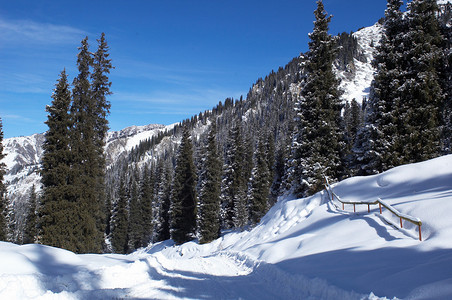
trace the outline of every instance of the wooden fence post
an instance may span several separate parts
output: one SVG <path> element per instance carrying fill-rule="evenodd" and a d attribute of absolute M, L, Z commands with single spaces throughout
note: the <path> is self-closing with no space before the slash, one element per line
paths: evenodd
<path fill-rule="evenodd" d="M 368 213 L 370 213 L 370 204 L 368 204 Z"/>
<path fill-rule="evenodd" d="M 419 240 L 422 241 L 421 230 L 421 226 L 419 223 Z"/>
<path fill-rule="evenodd" d="M 401 217 L 400 219 L 400 224 L 401 228 L 403 228 L 402 219 Z"/>
<path fill-rule="evenodd" d="M 382 207 L 380 202 L 379 204 L 380 214 L 382 214 Z"/>

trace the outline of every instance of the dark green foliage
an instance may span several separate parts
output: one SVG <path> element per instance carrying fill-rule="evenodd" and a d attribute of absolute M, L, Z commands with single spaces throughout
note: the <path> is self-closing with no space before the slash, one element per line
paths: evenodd
<path fill-rule="evenodd" d="M 435 157 L 440 154 L 440 115 L 439 108 L 443 106 L 444 96 L 441 86 L 439 68 L 444 59 L 444 52 L 441 48 L 443 41 L 438 22 L 436 0 L 413 0 L 410 4 L 407 16 L 403 17 L 399 7 L 404 3 L 400 0 L 388 0 L 383 36 L 374 63 L 377 70 L 371 89 L 369 104 L 369 113 L 366 119 L 367 124 L 359 137 L 356 150 L 358 161 L 361 165 L 360 174 L 374 174 L 402 164 L 417 162 Z"/>
<path fill-rule="evenodd" d="M 214 122 L 211 126 L 204 151 L 202 169 L 200 177 L 201 184 L 199 196 L 200 218 L 199 223 L 200 229 L 199 229 L 201 237 L 199 242 L 204 243 L 210 242 L 219 237 L 220 227 L 220 198 L 221 176 L 221 161 L 218 153 L 216 139 L 216 125 Z"/>
<path fill-rule="evenodd" d="M 439 16 L 441 32 L 444 37 L 442 47 L 445 53 L 440 70 L 442 88 L 445 95 L 444 105 L 440 108 L 442 111 L 442 120 L 441 122 L 443 126 L 442 137 L 442 152 L 446 154 L 452 153 L 452 52 L 450 51 L 452 44 L 452 3 L 448 3 L 441 6 Z"/>
<path fill-rule="evenodd" d="M 394 136 L 396 133 L 398 108 L 396 104 L 401 102 L 400 93 L 398 92 L 404 81 L 402 68 L 404 51 L 402 42 L 403 36 L 407 30 L 407 25 L 402 17 L 402 13 L 400 9 L 404 1 L 398 0 L 388 0 L 383 27 L 384 33 L 378 47 L 373 64 L 377 71 L 371 86 L 370 97 L 368 103 L 368 112 L 366 116 L 366 124 L 362 131 L 358 133 L 354 154 L 356 161 L 355 165 L 359 166 L 358 175 L 364 175 L 373 174 L 381 172 L 397 164 L 396 160 L 399 156 L 395 151 L 395 141 Z"/>
<path fill-rule="evenodd" d="M 172 186 L 171 197 L 171 237 L 176 244 L 181 244 L 191 240 L 194 238 L 196 227 L 197 210 L 196 191 L 196 174 L 193 159 L 193 148 L 189 130 L 185 126 L 183 133 L 176 160 L 175 173 Z"/>
<path fill-rule="evenodd" d="M 255 156 L 255 166 L 252 173 L 250 202 L 250 220 L 253 225 L 257 224 L 265 214 L 267 212 L 270 188 L 271 179 L 271 174 L 268 162 L 268 151 L 266 148 L 267 145 L 264 141 L 263 135 L 261 135 Z"/>
<path fill-rule="evenodd" d="M 128 251 L 132 252 L 141 247 L 142 245 L 142 217 L 141 206 L 139 196 L 139 175 L 137 170 L 134 170 L 129 181 L 129 193 L 128 197 L 129 201 L 129 211 L 128 234 Z"/>
<path fill-rule="evenodd" d="M 222 216 L 223 228 L 233 228 L 245 226 L 248 222 L 247 189 L 246 160 L 245 143 L 242 136 L 242 130 L 239 122 L 237 122 L 233 127 L 228 138 L 226 149 L 226 155 L 223 170 L 222 189 L 221 193 L 222 205 Z"/>
<path fill-rule="evenodd" d="M 95 99 L 91 98 L 90 69 L 92 62 L 92 58 L 88 48 L 88 42 L 86 37 L 81 44 L 77 62 L 79 74 L 74 80 L 73 85 L 74 87 L 72 92 L 73 98 L 71 109 L 71 114 L 73 125 L 71 129 L 71 150 L 73 161 L 72 168 L 71 168 L 73 181 L 72 186 L 74 189 L 74 201 L 78 203 L 78 208 L 81 220 L 72 226 L 79 227 L 79 233 L 83 233 L 78 237 L 81 247 L 76 249 L 76 252 L 82 253 L 91 252 L 100 252 L 101 248 L 102 231 L 99 230 L 97 222 L 101 213 L 101 208 L 99 196 L 99 179 L 104 171 L 99 168 L 99 143 L 97 140 L 98 135 L 96 126 L 98 122 L 99 117 Z"/>
<path fill-rule="evenodd" d="M 110 88 L 112 84 L 109 79 L 110 70 L 114 68 L 109 57 L 109 47 L 106 42 L 105 33 L 101 33 L 101 37 L 97 40 L 98 44 L 98 48 L 93 55 L 92 66 L 90 95 L 91 100 L 94 104 L 94 138 L 95 158 L 96 162 L 94 166 L 96 170 L 94 179 L 96 186 L 96 202 L 93 207 L 92 213 L 96 221 L 96 226 L 98 242 L 102 243 L 103 235 L 103 231 L 106 223 L 105 206 L 107 201 L 105 191 L 105 170 L 106 166 L 104 148 L 109 127 L 107 117 L 110 112 L 111 105 L 106 97 L 112 94 Z"/>
<path fill-rule="evenodd" d="M 152 240 L 153 235 L 154 217 L 153 209 L 154 199 L 154 185 L 155 181 L 154 174 L 153 170 L 146 165 L 143 172 L 140 189 L 140 215 L 139 219 L 141 220 L 140 233 L 140 243 L 141 247 L 147 246 Z"/>
<path fill-rule="evenodd" d="M 47 245 L 58 247 L 66 246 L 65 249 L 75 251 L 77 250 L 75 246 L 76 241 L 73 225 L 71 221 L 78 222 L 80 221 L 72 219 L 76 216 L 75 211 L 76 206 L 73 201 L 73 189 L 71 185 L 73 181 L 70 171 L 72 162 L 72 158 L 70 148 L 70 129 L 72 123 L 68 112 L 70 107 L 71 97 L 66 72 L 62 71 L 53 94 L 52 105 L 47 107 L 48 119 L 46 122 L 48 130 L 45 134 L 45 141 L 43 145 L 43 149 L 44 153 L 42 158 L 41 181 L 43 185 L 43 192 L 39 209 L 40 242 Z"/>
<path fill-rule="evenodd" d="M 108 48 L 106 44 L 104 34 L 102 34 L 97 52 L 93 54 L 89 51 L 87 38 L 82 40 L 77 59 L 77 64 L 79 73 L 73 82 L 72 99 L 64 70 L 54 92 L 52 106 L 48 107 L 49 118 L 46 124 L 50 127 L 45 137 L 42 173 L 42 181 L 44 189 L 40 213 L 41 243 L 64 248 L 78 253 L 95 252 L 100 252 L 102 248 L 103 234 L 107 222 L 104 214 L 106 201 L 104 184 L 105 178 L 105 169 L 104 146 L 108 125 L 106 118 L 109 111 L 110 105 L 106 98 L 110 93 L 109 88 L 111 84 L 108 80 L 108 73 L 112 67 L 108 55 Z"/>
<path fill-rule="evenodd" d="M 410 30 L 403 37 L 407 48 L 404 53 L 404 83 L 400 89 L 402 101 L 397 106 L 399 112 L 398 119 L 399 137 L 396 144 L 396 151 L 400 153 L 399 164 L 413 163 L 433 158 L 440 155 L 440 115 L 439 108 L 443 105 L 444 97 L 440 80 L 440 75 L 438 71 L 443 60 L 444 53 L 442 49 L 443 37 L 440 31 L 439 23 L 437 18 L 438 8 L 435 0 L 413 0 L 409 5 L 410 10 L 406 19 Z"/>
<path fill-rule="evenodd" d="M 3 152 L 3 125 L 0 117 L 0 241 L 7 241 L 7 233 L 6 210 L 7 206 L 6 199 L 6 187 L 3 181 L 4 180 L 4 176 L 6 172 L 6 165 L 1 160 L 6 156 Z"/>
<path fill-rule="evenodd" d="M 157 240 L 162 241 L 167 240 L 171 238 L 170 231 L 170 225 L 171 191 L 172 176 L 171 167 L 168 162 L 165 163 L 162 158 L 159 162 L 157 169 L 157 173 L 160 179 L 160 180 L 157 186 L 157 200 L 160 205 L 158 217 L 159 225 L 156 229 L 157 235 Z"/>
<path fill-rule="evenodd" d="M 354 58 L 362 62 L 367 62 L 365 55 L 361 52 L 358 44 L 358 40 L 353 36 L 353 33 L 348 33 L 344 32 L 337 36 L 336 41 L 338 50 L 336 59 L 335 64 L 339 70 L 342 70 L 347 72 L 351 72 L 355 71 L 355 67 Z"/>
<path fill-rule="evenodd" d="M 30 191 L 30 197 L 28 203 L 28 208 L 23 237 L 23 243 L 26 244 L 33 243 L 35 242 L 38 235 L 37 226 L 37 197 L 35 189 L 35 186 L 33 185 Z"/>
<path fill-rule="evenodd" d="M 127 235 L 129 224 L 128 212 L 126 183 L 124 178 L 122 178 L 119 185 L 118 194 L 119 198 L 116 204 L 113 211 L 111 223 L 111 242 L 113 249 L 114 253 L 128 253 L 128 233 Z"/>
<path fill-rule="evenodd" d="M 308 72 L 306 84 L 302 90 L 298 105 L 297 126 L 292 144 L 292 156 L 293 178 L 294 182 L 293 187 L 296 194 L 300 196 L 305 196 L 321 190 L 323 186 L 323 175 L 336 179 L 342 177 L 342 163 L 343 155 L 342 151 L 344 147 L 341 114 L 342 105 L 340 98 L 339 82 L 333 71 L 333 63 L 336 53 L 334 40 L 328 33 L 328 27 L 331 17 L 327 17 L 322 1 L 317 1 L 318 7 L 314 13 L 316 18 L 313 31 L 310 35 L 309 51 L 307 65 Z"/>

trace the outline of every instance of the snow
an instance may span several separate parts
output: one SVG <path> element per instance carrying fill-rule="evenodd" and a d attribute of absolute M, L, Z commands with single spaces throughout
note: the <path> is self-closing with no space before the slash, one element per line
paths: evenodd
<path fill-rule="evenodd" d="M 367 62 L 361 62 L 355 58 L 354 61 L 355 69 L 352 75 L 352 78 L 347 78 L 347 74 L 344 72 L 339 72 L 338 77 L 342 79 L 340 87 L 344 92 L 343 97 L 347 102 L 349 102 L 354 99 L 360 103 L 361 103 L 364 97 L 369 97 L 370 88 L 374 75 L 375 70 L 372 66 L 371 63 L 374 58 L 375 47 L 379 44 L 382 33 L 382 26 L 378 23 L 372 26 L 364 28 L 354 33 L 353 36 L 357 39 L 360 50 L 366 58 Z"/>
<path fill-rule="evenodd" d="M 18 245 L 0 242 L 0 299 L 91 299 L 126 298 L 165 299 L 403 299 L 452 299 L 452 217 L 452 154 L 425 162 L 398 167 L 378 175 L 363 177 L 354 177 L 332 185 L 335 193 L 345 200 L 371 202 L 379 198 L 402 213 L 422 220 L 423 242 L 418 240 L 417 227 L 407 221 L 402 230 L 387 209 L 381 216 L 377 205 L 372 207 L 371 213 L 367 213 L 367 205 L 357 206 L 357 212 L 346 206 L 344 210 L 330 200 L 325 191 L 304 199 L 281 199 L 268 213 L 259 225 L 249 231 L 225 233 L 222 237 L 209 244 L 200 245 L 195 241 L 178 246 L 169 241 L 154 244 L 129 255 L 106 254 L 102 255 L 88 254 L 80 255 L 64 250 L 41 245 Z"/>

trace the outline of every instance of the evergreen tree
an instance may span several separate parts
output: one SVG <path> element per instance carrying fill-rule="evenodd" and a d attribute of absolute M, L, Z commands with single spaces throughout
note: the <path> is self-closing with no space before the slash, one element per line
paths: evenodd
<path fill-rule="evenodd" d="M 37 197 L 35 189 L 35 188 L 34 184 L 30 190 L 30 195 L 28 203 L 28 209 L 27 214 L 24 231 L 23 238 L 23 243 L 25 244 L 34 243 L 36 240 L 38 234 L 37 229 Z"/>
<path fill-rule="evenodd" d="M 301 92 L 301 96 L 298 100 L 297 130 L 292 143 L 292 158 L 294 170 L 294 192 L 299 196 L 305 196 L 323 189 L 323 175 L 333 178 L 340 178 L 342 174 L 343 144 L 343 132 L 341 116 L 342 105 L 340 98 L 339 82 L 333 70 L 333 63 L 336 53 L 334 40 L 328 33 L 328 25 L 332 16 L 327 17 L 322 1 L 317 1 L 317 8 L 314 12 L 315 16 L 314 29 L 310 36 L 309 49 L 307 65 L 307 81 Z"/>
<path fill-rule="evenodd" d="M 160 159 L 158 164 L 157 171 L 159 175 L 160 180 L 157 189 L 157 202 L 160 205 L 158 218 L 159 222 L 157 229 L 158 241 L 162 241 L 167 240 L 171 238 L 170 231 L 170 225 L 171 191 L 172 175 L 170 163 Z"/>
<path fill-rule="evenodd" d="M 127 194 L 125 178 L 121 177 L 118 193 L 119 198 L 116 204 L 112 215 L 111 226 L 111 242 L 113 249 L 115 253 L 127 253 L 128 249 L 128 237 L 127 233 L 128 229 L 128 223 L 127 198 Z"/>
<path fill-rule="evenodd" d="M 48 120 L 44 123 L 48 126 L 48 130 L 45 134 L 45 140 L 43 146 L 43 151 L 41 175 L 41 180 L 43 187 L 43 192 L 38 214 L 39 216 L 40 242 L 47 245 L 64 248 L 72 251 L 76 251 L 76 238 L 72 222 L 74 215 L 75 205 L 71 188 L 72 180 L 70 172 L 72 159 L 70 148 L 70 134 L 71 120 L 68 112 L 70 107 L 71 97 L 66 73 L 63 69 L 61 73 L 52 97 L 53 98 L 51 106 L 47 106 Z"/>
<path fill-rule="evenodd" d="M 90 93 L 91 99 L 94 103 L 94 112 L 95 120 L 94 124 L 95 138 L 94 142 L 96 151 L 97 167 L 96 181 L 97 185 L 97 193 L 96 197 L 98 207 L 94 211 L 97 222 L 98 232 L 102 234 L 106 221 L 106 217 L 103 213 L 106 201 L 105 188 L 105 170 L 106 166 L 104 148 L 109 127 L 107 117 L 110 111 L 111 105 L 106 97 L 112 94 L 110 88 L 112 84 L 109 79 L 110 70 L 114 68 L 109 57 L 109 47 L 106 42 L 105 33 L 102 33 L 100 39 L 97 40 L 98 44 L 97 50 L 93 55 L 92 65 L 93 69 L 91 76 L 91 89 Z"/>
<path fill-rule="evenodd" d="M 200 217 L 200 243 L 208 243 L 219 237 L 220 229 L 220 198 L 221 176 L 221 161 L 218 153 L 216 139 L 216 125 L 214 121 L 211 126 L 204 151 L 203 165 L 200 178 L 201 186 L 199 195 Z"/>
<path fill-rule="evenodd" d="M 132 252 L 141 247 L 142 233 L 142 215 L 140 202 L 139 195 L 139 174 L 137 170 L 133 170 L 129 182 L 129 188 L 130 186 L 129 195 L 129 211 L 128 234 L 128 251 Z"/>
<path fill-rule="evenodd" d="M 153 169 L 150 170 L 148 165 L 146 165 L 143 172 L 140 189 L 140 202 L 141 210 L 140 208 L 141 218 L 140 235 L 141 239 L 140 243 L 142 247 L 146 246 L 152 241 L 153 233 L 153 224 L 154 216 L 153 212 L 154 190 L 154 184 Z"/>
<path fill-rule="evenodd" d="M 184 127 L 182 138 L 176 159 L 175 173 L 172 186 L 171 197 L 171 237 L 176 244 L 181 244 L 191 240 L 194 238 L 196 227 L 197 208 L 196 193 L 196 177 L 195 168 L 193 160 L 193 148 L 190 133 L 187 127 Z"/>
<path fill-rule="evenodd" d="M 401 154 L 398 164 L 403 164 L 417 162 L 433 158 L 439 156 L 441 148 L 440 141 L 440 113 L 439 108 L 444 106 L 444 94 L 442 90 L 439 69 L 444 60 L 444 53 L 442 47 L 444 37 L 441 35 L 438 19 L 438 8 L 436 0 L 413 0 L 409 5 L 409 11 L 407 17 L 407 21 L 409 29 L 408 33 L 403 36 L 406 47 L 404 54 L 405 63 L 404 68 L 404 84 L 399 88 L 401 100 L 398 104 L 398 127 L 400 131 L 397 137 L 396 151 Z"/>
<path fill-rule="evenodd" d="M 7 241 L 7 233 L 6 210 L 7 206 L 6 201 L 6 187 L 3 181 L 4 180 L 4 176 L 6 172 L 6 165 L 2 161 L 5 156 L 3 152 L 3 125 L 0 117 L 0 241 Z"/>
<path fill-rule="evenodd" d="M 262 136 L 261 136 L 259 140 L 257 151 L 255 157 L 255 166 L 253 169 L 252 175 L 251 192 L 250 219 L 253 224 L 259 223 L 261 219 L 266 213 L 268 208 L 268 204 L 270 187 L 270 170 L 267 159 L 268 154 Z"/>
<path fill-rule="evenodd" d="M 450 51 L 452 44 L 452 3 L 447 3 L 442 6 L 440 16 L 441 31 L 444 37 L 442 47 L 445 54 L 441 70 L 441 80 L 443 92 L 445 93 L 445 99 L 443 107 L 441 108 L 442 114 L 442 118 L 441 122 L 443 130 L 441 139 L 442 143 L 442 152 L 446 154 L 452 153 L 452 52 Z"/>
<path fill-rule="evenodd" d="M 371 88 L 364 128 L 358 132 L 354 152 L 354 163 L 360 169 L 356 171 L 358 175 L 366 175 L 379 173 L 390 168 L 397 164 L 397 159 L 400 155 L 395 152 L 396 148 L 394 144 L 397 131 L 397 122 L 398 112 L 397 103 L 401 102 L 399 90 L 404 82 L 402 69 L 404 52 L 402 40 L 407 30 L 407 25 L 401 12 L 402 0 L 388 0 L 383 27 L 383 34 L 373 62 L 376 72 Z"/>
<path fill-rule="evenodd" d="M 232 128 L 227 142 L 225 162 L 223 169 L 223 176 L 221 189 L 222 211 L 222 227 L 227 229 L 237 227 L 244 227 L 248 222 L 248 210 L 246 193 L 247 185 L 247 177 L 245 169 L 245 154 L 244 143 L 242 135 L 242 131 L 239 121 Z"/>
<path fill-rule="evenodd" d="M 76 214 L 79 219 L 76 225 L 79 233 L 78 239 L 77 252 L 100 252 L 103 238 L 103 231 L 106 222 L 103 214 L 105 202 L 105 193 L 104 189 L 105 171 L 104 145 L 109 122 L 105 119 L 109 112 L 110 105 L 106 98 L 110 93 L 109 88 L 111 84 L 108 80 L 108 73 L 112 66 L 107 53 L 108 49 L 104 35 L 101 36 L 98 49 L 93 58 L 89 51 L 87 37 L 82 41 L 77 62 L 79 74 L 74 80 L 73 87 L 73 100 L 71 108 L 71 114 L 73 125 L 71 132 L 71 147 L 73 162 L 72 169 L 74 196 L 78 204 Z M 89 73 L 92 65 L 93 73 Z"/>
<path fill-rule="evenodd" d="M 95 111 L 95 104 L 91 97 L 90 70 L 92 63 L 92 58 L 88 48 L 88 37 L 81 41 L 80 51 L 78 55 L 77 63 L 79 74 L 73 81 L 73 100 L 71 108 L 71 115 L 73 123 L 71 130 L 71 148 L 73 160 L 72 172 L 73 180 L 72 186 L 74 190 L 74 196 L 77 207 L 75 214 L 78 219 L 76 223 L 72 224 L 77 230 L 77 239 L 76 252 L 80 253 L 93 252 L 100 252 L 101 246 L 101 233 L 97 227 L 97 218 L 100 208 L 97 197 L 98 193 L 97 177 L 98 178 L 96 138 L 95 127 L 96 120 Z"/>

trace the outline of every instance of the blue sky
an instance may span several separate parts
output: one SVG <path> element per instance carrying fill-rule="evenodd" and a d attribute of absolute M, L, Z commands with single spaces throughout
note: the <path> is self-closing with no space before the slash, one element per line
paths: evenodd
<path fill-rule="evenodd" d="M 113 94 L 109 99 L 112 105 L 109 121 L 112 130 L 118 130 L 131 125 L 142 125 L 154 123 L 169 124 L 177 122 L 211 108 L 228 97 L 238 98 L 242 95 L 246 96 L 249 89 L 257 79 L 286 64 L 301 52 L 307 51 L 308 35 L 312 30 L 316 5 L 315 0 L 230 0 L 226 1 L 206 0 L 150 0 L 106 1 L 0 0 L 0 110 L 5 138 L 44 132 L 47 128 L 44 122 L 47 118 L 45 106 L 51 103 L 51 95 L 61 70 L 66 67 L 70 82 L 77 75 L 76 64 L 77 47 L 85 36 L 89 37 L 91 50 L 95 51 L 100 33 L 105 31 L 115 69 L 110 76 Z M 373 24 L 384 15 L 387 0 L 324 0 L 325 9 L 334 16 L 330 27 L 330 34 L 353 31 Z"/>

